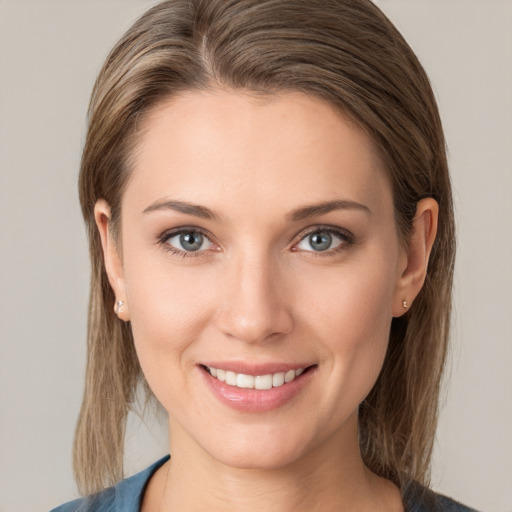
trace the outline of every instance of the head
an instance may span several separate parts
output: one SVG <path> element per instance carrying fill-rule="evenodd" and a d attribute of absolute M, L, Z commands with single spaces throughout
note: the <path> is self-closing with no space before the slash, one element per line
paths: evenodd
<path fill-rule="evenodd" d="M 393 318 L 389 331 L 389 340 L 379 376 L 359 408 L 360 447 L 365 464 L 376 473 L 402 484 L 411 479 L 426 481 L 437 415 L 437 404 L 448 334 L 454 250 L 453 213 L 442 128 L 429 81 L 413 53 L 396 29 L 369 0 L 329 1 L 196 1 L 174 0 L 157 5 L 136 22 L 110 54 L 95 84 L 89 112 L 89 128 L 81 166 L 80 194 L 83 213 L 89 232 L 92 272 L 89 320 L 89 354 L 86 389 L 75 445 L 75 468 L 84 491 L 95 490 L 121 477 L 125 418 L 134 400 L 135 388 L 143 379 L 130 325 L 117 319 L 113 309 L 116 298 L 105 267 L 96 209 L 98 202 L 107 205 L 109 236 L 122 257 L 123 200 L 137 162 L 137 149 L 158 112 L 189 95 L 208 97 L 215 90 L 248 97 L 267 106 L 285 97 L 305 97 L 334 112 L 369 141 L 389 185 L 396 235 L 401 245 L 408 247 L 420 201 L 432 197 L 440 207 L 437 237 L 430 256 L 426 280 L 406 314 Z"/>

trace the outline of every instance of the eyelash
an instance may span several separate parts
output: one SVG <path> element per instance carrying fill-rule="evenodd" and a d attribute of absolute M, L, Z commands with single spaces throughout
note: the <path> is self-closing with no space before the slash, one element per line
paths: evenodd
<path fill-rule="evenodd" d="M 198 233 L 206 238 L 211 241 L 210 236 L 203 230 L 200 228 L 191 226 L 189 227 L 184 227 L 172 230 L 166 231 L 158 237 L 158 243 L 163 246 L 164 249 L 174 255 L 178 256 L 182 258 L 191 257 L 197 257 L 202 256 L 203 251 L 182 251 L 174 247 L 167 242 L 171 237 L 187 233 Z"/>
<path fill-rule="evenodd" d="M 341 243 L 333 249 L 322 251 L 303 251 L 311 254 L 315 257 L 330 257 L 335 256 L 342 252 L 355 243 L 355 238 L 352 233 L 346 230 L 332 226 L 326 225 L 316 225 L 304 231 L 297 237 L 298 241 L 294 243 L 291 250 L 294 252 L 301 252 L 295 247 L 301 242 L 307 238 L 311 234 L 322 232 L 326 232 L 340 239 Z M 163 246 L 164 250 L 182 258 L 203 256 L 204 250 L 192 251 L 182 251 L 174 247 L 166 242 L 172 237 L 186 233 L 198 233 L 205 237 L 212 243 L 211 238 L 206 231 L 197 227 L 189 226 L 167 231 L 158 236 L 157 243 Z"/>

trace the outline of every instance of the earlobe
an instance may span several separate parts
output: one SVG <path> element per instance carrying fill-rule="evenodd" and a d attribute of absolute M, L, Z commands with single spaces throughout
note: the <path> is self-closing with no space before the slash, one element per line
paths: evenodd
<path fill-rule="evenodd" d="M 96 202 L 94 209 L 95 222 L 100 236 L 104 259 L 105 269 L 111 286 L 114 292 L 116 298 L 115 302 L 112 306 L 116 315 L 123 321 L 129 321 L 129 315 L 124 282 L 123 266 L 120 252 L 114 240 L 110 225 L 111 213 L 110 207 L 106 201 L 101 199 Z"/>
<path fill-rule="evenodd" d="M 437 234 L 438 214 L 439 210 L 438 203 L 432 198 L 426 198 L 419 201 L 417 205 L 416 214 L 413 221 L 412 230 L 405 252 L 406 259 L 405 266 L 398 280 L 393 303 L 393 316 L 397 317 L 406 313 L 419 293 L 425 281 L 426 277 L 429 259 L 434 242 Z"/>

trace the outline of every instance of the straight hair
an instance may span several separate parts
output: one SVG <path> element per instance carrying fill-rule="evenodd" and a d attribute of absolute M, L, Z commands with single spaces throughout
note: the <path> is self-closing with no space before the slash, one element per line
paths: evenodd
<path fill-rule="evenodd" d="M 436 102 L 427 75 L 401 34 L 370 0 L 169 0 L 156 5 L 135 22 L 110 53 L 95 83 L 88 113 L 88 128 L 79 177 L 80 200 L 90 243 L 91 279 L 88 324 L 88 356 L 85 390 L 74 443 L 74 469 L 80 492 L 89 495 L 123 479 L 124 436 L 127 414 L 134 407 L 136 387 L 145 382 L 135 352 L 130 325 L 120 321 L 113 312 L 115 298 L 105 271 L 99 234 L 94 219 L 94 203 L 103 198 L 111 206 L 111 228 L 118 242 L 122 195 L 133 167 L 131 159 L 140 136 L 140 128 L 148 114 L 181 91 L 202 91 L 217 87 L 266 95 L 295 90 L 324 100 L 370 136 L 384 163 L 392 185 L 397 232 L 406 244 L 419 199 L 432 196 L 439 204 L 438 234 L 429 261 L 426 283 L 406 315 L 392 320 L 388 349 L 379 379 L 359 409 L 360 447 L 363 460 L 372 471 L 404 488 L 413 481 L 428 485 L 431 456 L 437 422 L 440 385 L 447 352 L 455 249 L 453 208 L 444 137 Z"/>

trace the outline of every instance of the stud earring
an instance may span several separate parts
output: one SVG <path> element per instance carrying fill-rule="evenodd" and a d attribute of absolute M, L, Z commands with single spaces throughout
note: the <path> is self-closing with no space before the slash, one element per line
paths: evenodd
<path fill-rule="evenodd" d="M 403 307 L 404 309 L 408 309 L 409 306 L 407 301 L 405 300 L 403 300 Z"/>
<path fill-rule="evenodd" d="M 119 300 L 115 302 L 114 311 L 117 316 L 118 315 L 121 313 L 122 313 L 124 304 L 125 304 L 123 300 Z"/>

